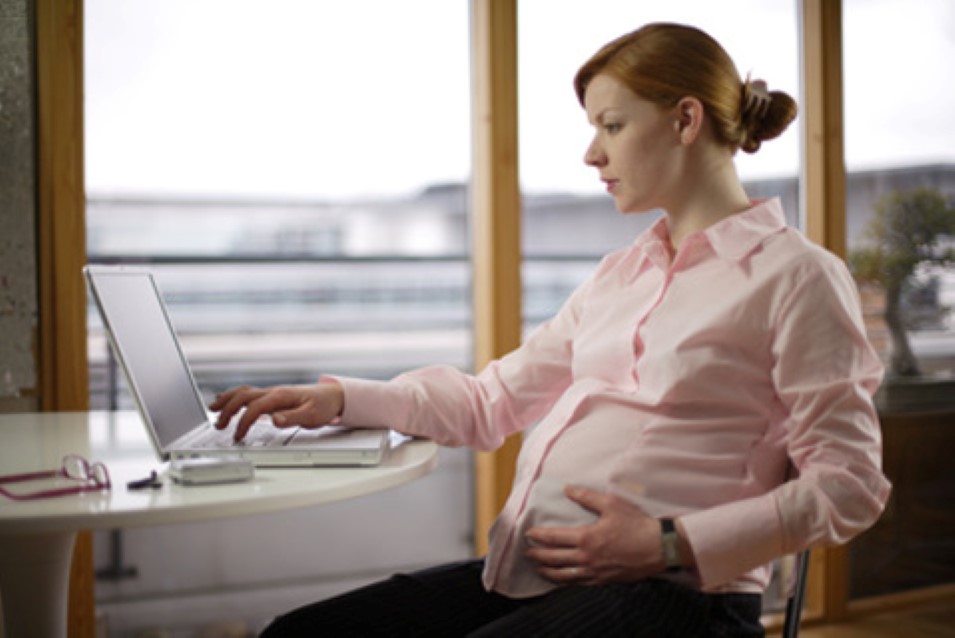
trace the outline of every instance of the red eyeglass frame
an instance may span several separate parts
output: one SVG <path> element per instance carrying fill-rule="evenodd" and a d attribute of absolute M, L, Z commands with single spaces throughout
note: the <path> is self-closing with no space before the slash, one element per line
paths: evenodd
<path fill-rule="evenodd" d="M 3 476 L 0 476 L 0 494 L 14 500 L 33 500 L 94 491 L 105 491 L 111 489 L 111 482 L 107 467 L 101 462 L 91 463 L 81 455 L 71 454 L 64 457 L 60 468 L 53 470 L 48 470 Z M 89 484 L 56 488 L 28 493 L 19 493 L 11 492 L 4 488 L 1 484 L 17 483 L 45 479 L 50 478 L 63 478 L 73 481 L 87 482 Z"/>

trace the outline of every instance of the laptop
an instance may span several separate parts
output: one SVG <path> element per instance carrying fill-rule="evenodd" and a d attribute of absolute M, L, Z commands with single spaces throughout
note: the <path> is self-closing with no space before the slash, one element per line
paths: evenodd
<path fill-rule="evenodd" d="M 256 423 L 242 443 L 232 442 L 232 425 L 221 431 L 214 428 L 214 418 L 207 410 L 166 309 L 165 304 L 152 272 L 145 268 L 125 266 L 86 266 L 84 272 L 114 353 L 121 367 L 156 452 L 163 461 L 186 458 L 226 456 L 247 458 L 257 466 L 374 466 L 382 461 L 390 446 L 390 429 L 351 429 L 333 425 L 316 429 L 296 428 L 281 429 L 273 427 L 267 417 Z"/>

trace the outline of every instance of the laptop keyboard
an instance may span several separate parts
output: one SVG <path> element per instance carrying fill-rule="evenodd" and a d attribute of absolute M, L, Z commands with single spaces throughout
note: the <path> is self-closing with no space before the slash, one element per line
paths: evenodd
<path fill-rule="evenodd" d="M 247 434 L 243 441 L 235 445 L 243 445 L 247 447 L 281 446 L 286 444 L 289 439 L 294 435 L 295 429 L 280 429 L 273 427 L 269 424 L 255 427 Z"/>
<path fill-rule="evenodd" d="M 243 441 L 237 443 L 233 439 L 233 429 L 230 427 L 220 430 L 210 427 L 203 429 L 189 444 L 189 448 L 219 448 L 281 446 L 295 433 L 293 429 L 282 430 L 274 427 L 267 423 L 263 423 L 259 425 L 254 425 L 249 431 Z"/>

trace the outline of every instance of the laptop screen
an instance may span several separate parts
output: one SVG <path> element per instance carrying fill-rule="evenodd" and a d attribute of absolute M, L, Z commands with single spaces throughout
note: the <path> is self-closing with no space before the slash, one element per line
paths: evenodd
<path fill-rule="evenodd" d="M 115 352 L 123 367 L 135 398 L 161 449 L 165 452 L 169 444 L 196 426 L 207 421 L 207 413 L 196 388 L 191 372 L 180 348 L 157 287 L 151 274 L 146 270 L 122 267 L 87 267 L 86 273 Z"/>

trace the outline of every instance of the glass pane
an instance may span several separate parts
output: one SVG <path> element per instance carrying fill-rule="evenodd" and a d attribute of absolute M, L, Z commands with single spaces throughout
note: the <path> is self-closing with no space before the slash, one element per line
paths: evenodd
<path fill-rule="evenodd" d="M 955 107 L 955 44 L 955 6 L 945 0 L 915 0 L 904 3 L 846 0 L 844 7 L 844 39 L 848 233 L 850 261 L 862 290 L 869 331 L 889 370 L 878 399 L 884 439 L 884 466 L 894 486 L 887 510 L 876 526 L 851 544 L 851 596 L 873 596 L 955 581 L 955 467 L 946 456 L 955 443 L 955 314 L 955 265 L 952 261 L 955 232 L 955 147 L 950 115 Z M 891 34 L 892 46 L 886 46 L 885 34 Z"/>
<path fill-rule="evenodd" d="M 442 0 L 353 0 L 346 2 L 223 0 L 85 0 L 86 179 L 89 261 L 146 264 L 153 268 L 201 390 L 206 397 L 234 384 L 312 383 L 323 373 L 383 379 L 428 362 L 471 368 L 467 185 L 470 168 L 470 76 L 467 3 Z M 259 519 L 135 529 L 96 534 L 97 602 L 115 633 L 198 635 L 226 618 L 246 621 L 244 635 L 257 635 L 267 618 L 396 572 L 462 558 L 471 552 L 471 457 L 467 450 L 442 450 L 439 470 L 399 490 L 323 507 L 270 514 L 269 531 L 281 531 L 282 543 L 264 543 Z M 91 406 L 130 408 L 133 404 L 109 356 L 99 316 L 90 308 Z"/>
<path fill-rule="evenodd" d="M 523 237 L 524 255 L 524 317 L 527 330 L 552 315 L 575 287 L 587 277 L 603 254 L 629 244 L 658 217 L 658 213 L 620 215 L 599 179 L 595 169 L 585 166 L 582 158 L 593 134 L 571 84 L 577 69 L 603 44 L 650 21 L 682 22 L 702 28 L 719 41 L 733 58 L 741 75 L 766 80 L 771 88 L 783 90 L 796 98 L 799 94 L 798 33 L 795 3 L 772 0 L 750 0 L 733 4 L 731 13 L 724 4 L 706 0 L 642 2 L 619 0 L 593 0 L 585 3 L 519 2 L 521 180 L 524 199 Z M 755 155 L 737 154 L 737 167 L 749 195 L 754 198 L 780 196 L 791 225 L 798 226 L 799 125 L 797 121 L 779 138 L 766 143 Z M 779 564 L 778 575 L 764 599 L 767 610 L 781 609 L 786 593 L 787 564 Z"/>
<path fill-rule="evenodd" d="M 432 360 L 469 367 L 466 181 L 470 169 L 467 6 L 433 0 L 400 3 L 366 0 L 335 5 L 289 0 L 271 3 L 181 0 L 176 2 L 87 3 L 86 138 L 89 260 L 155 262 L 175 321 L 204 391 L 211 393 L 242 378 L 252 383 L 302 382 L 322 372 L 386 378 L 405 365 Z M 91 356 L 94 407 L 108 404 L 103 383 L 106 357 L 97 317 L 91 316 L 94 338 Z M 341 353 L 365 348 L 376 342 L 378 356 L 350 359 Z"/>

